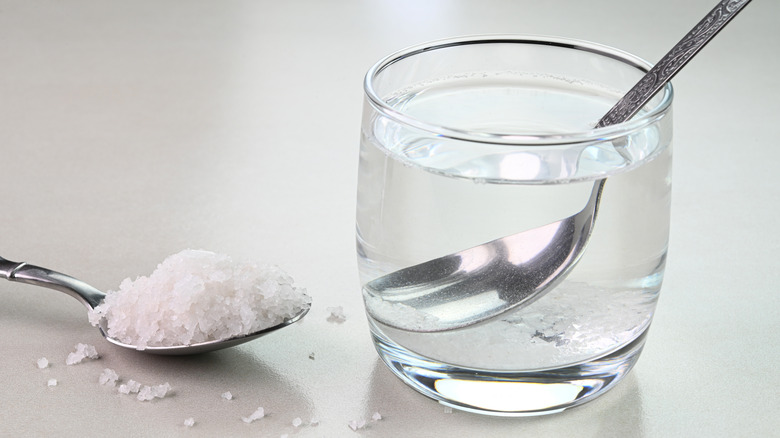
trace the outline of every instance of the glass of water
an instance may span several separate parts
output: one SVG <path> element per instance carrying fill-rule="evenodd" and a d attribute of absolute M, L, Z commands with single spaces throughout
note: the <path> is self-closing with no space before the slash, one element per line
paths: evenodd
<path fill-rule="evenodd" d="M 502 237 L 549 224 L 575 214 L 585 206 L 596 183 L 606 179 L 591 237 L 581 258 L 565 279 L 536 301 L 476 325 L 440 332 L 423 333 L 391 327 L 373 318 L 367 306 L 371 335 L 381 358 L 399 378 L 423 394 L 451 407 L 486 414 L 513 416 L 553 413 L 589 401 L 614 386 L 635 364 L 645 342 L 663 278 L 669 230 L 671 180 L 672 88 L 668 84 L 635 118 L 623 123 L 594 130 L 595 123 L 649 70 L 650 64 L 630 54 L 597 44 L 561 38 L 513 36 L 475 37 L 444 40 L 408 48 L 382 59 L 368 71 L 365 81 L 365 101 L 362 124 L 357 205 L 357 252 L 361 285 L 406 267 L 451 254 Z M 464 303 L 479 312 L 479 301 Z"/>

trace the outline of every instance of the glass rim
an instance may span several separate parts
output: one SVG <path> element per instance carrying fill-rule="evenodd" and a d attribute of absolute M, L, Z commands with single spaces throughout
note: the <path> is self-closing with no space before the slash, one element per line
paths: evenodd
<path fill-rule="evenodd" d="M 506 34 L 472 35 L 435 40 L 411 46 L 392 53 L 375 63 L 367 72 L 364 78 L 364 93 L 373 107 L 387 117 L 398 122 L 442 137 L 469 142 L 523 146 L 546 145 L 559 145 L 605 141 L 612 140 L 640 130 L 658 121 L 667 114 L 673 99 L 673 86 L 668 82 L 659 93 L 663 93 L 661 101 L 646 112 L 635 116 L 626 122 L 583 131 L 560 134 L 501 134 L 467 131 L 426 122 L 397 110 L 389 105 L 377 94 L 373 86 L 373 79 L 388 67 L 397 62 L 429 51 L 458 46 L 481 44 L 531 44 L 560 47 L 584 51 L 608 57 L 624 63 L 646 73 L 653 67 L 651 63 L 631 53 L 602 44 L 572 38 L 535 35 Z"/>

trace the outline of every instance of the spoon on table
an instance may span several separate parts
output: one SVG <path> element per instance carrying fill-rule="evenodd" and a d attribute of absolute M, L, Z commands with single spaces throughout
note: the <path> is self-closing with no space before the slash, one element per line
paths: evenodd
<path fill-rule="evenodd" d="M 9 280 L 54 289 L 65 293 L 75 298 L 81 302 L 89 309 L 93 309 L 105 298 L 106 294 L 82 281 L 61 273 L 22 262 L 13 262 L 0 257 L 0 277 Z M 259 338 L 296 322 L 303 318 L 308 311 L 309 307 L 304 307 L 299 313 L 291 318 L 286 319 L 280 324 L 249 334 L 221 340 L 215 340 L 186 345 L 160 347 L 148 346 L 138 351 L 161 355 L 185 355 L 209 352 L 235 346 Z M 105 318 L 98 324 L 101 335 L 110 342 L 121 347 L 138 350 L 136 346 L 124 343 L 109 336 Z"/>
<path fill-rule="evenodd" d="M 592 231 L 606 179 L 596 180 L 588 204 L 579 212 L 560 221 L 488 242 L 480 245 L 390 273 L 366 283 L 362 288 L 367 311 L 372 318 L 388 326 L 415 332 L 439 332 L 470 326 L 493 318 L 528 305 L 541 297 L 563 281 L 581 258 Z M 751 0 L 722 0 L 637 83 L 594 127 L 599 128 L 628 121 L 707 43 Z"/>

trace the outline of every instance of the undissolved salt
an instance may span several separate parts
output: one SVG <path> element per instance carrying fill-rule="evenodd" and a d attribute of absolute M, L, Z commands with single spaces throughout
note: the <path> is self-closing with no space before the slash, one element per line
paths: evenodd
<path fill-rule="evenodd" d="M 108 336 L 141 349 L 148 347 L 188 345 L 250 334 L 279 324 L 295 316 L 310 306 L 311 300 L 303 288 L 294 286 L 292 278 L 278 267 L 246 262 L 236 263 L 228 256 L 201 250 L 186 250 L 165 259 L 150 276 L 123 280 L 118 291 L 109 292 L 103 302 L 90 312 L 90 322 L 96 326 L 105 318 Z"/>

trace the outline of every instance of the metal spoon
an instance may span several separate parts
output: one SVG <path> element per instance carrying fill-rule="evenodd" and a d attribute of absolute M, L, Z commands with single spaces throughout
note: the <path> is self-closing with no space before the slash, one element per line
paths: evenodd
<path fill-rule="evenodd" d="M 57 290 L 65 293 L 75 298 L 84 304 L 90 310 L 94 308 L 105 298 L 106 294 L 84 282 L 67 275 L 44 268 L 21 262 L 13 262 L 0 257 L 0 277 L 9 280 Z M 277 325 L 250 334 L 222 340 L 216 340 L 187 345 L 160 347 L 149 346 L 139 351 L 161 355 L 185 355 L 209 352 L 235 346 L 261 337 L 298 321 L 305 316 L 310 308 L 306 307 L 301 312 Z M 104 318 L 99 325 L 100 334 L 108 341 L 121 347 L 138 350 L 136 346 L 124 343 L 107 335 L 108 329 Z"/>
<path fill-rule="evenodd" d="M 566 277 L 581 258 L 592 231 L 606 179 L 595 181 L 589 201 L 581 211 L 560 221 L 488 242 L 477 246 L 387 274 L 364 284 L 363 290 L 367 310 L 371 317 L 385 325 L 414 332 L 438 332 L 470 326 L 526 306 L 550 291 Z M 751 0 L 723 0 L 679 42 L 596 124 L 597 128 L 625 122 L 635 114 L 708 42 Z"/>

